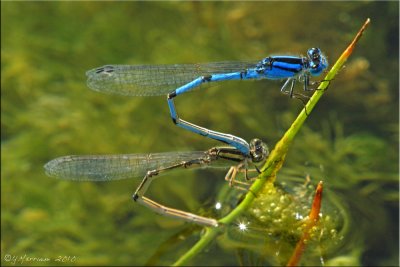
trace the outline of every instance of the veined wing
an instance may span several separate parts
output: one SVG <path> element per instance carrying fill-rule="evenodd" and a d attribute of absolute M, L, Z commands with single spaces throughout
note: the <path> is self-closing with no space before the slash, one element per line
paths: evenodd
<path fill-rule="evenodd" d="M 86 72 L 87 78 L 87 83 L 88 87 L 96 91 L 113 94 L 117 94 L 131 96 L 143 96 L 166 95 L 173 90 L 192 81 L 201 76 L 216 74 L 244 71 L 249 68 L 254 68 L 258 62 L 216 62 L 210 63 L 188 64 L 154 65 L 108 65 L 93 69 Z"/>
<path fill-rule="evenodd" d="M 106 181 L 124 179 L 138 177 L 143 178 L 148 171 L 171 166 L 178 164 L 184 161 L 188 161 L 206 157 L 206 152 L 202 151 L 170 152 L 146 154 L 131 154 L 109 155 L 94 155 L 76 156 L 76 155 L 60 157 L 49 161 L 44 167 L 47 175 L 52 177 L 69 180 L 80 181 Z M 211 162 L 211 164 L 193 165 L 193 167 L 228 167 L 230 163 L 220 160 Z"/>

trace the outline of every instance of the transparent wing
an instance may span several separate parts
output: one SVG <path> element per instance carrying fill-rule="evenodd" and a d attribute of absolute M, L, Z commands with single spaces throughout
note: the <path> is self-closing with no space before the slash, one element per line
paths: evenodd
<path fill-rule="evenodd" d="M 63 156 L 50 161 L 44 166 L 46 174 L 49 176 L 62 179 L 80 181 L 106 181 L 124 179 L 138 177 L 143 178 L 148 171 L 171 166 L 180 163 L 184 161 L 188 161 L 206 157 L 206 152 L 202 151 L 197 151 L 193 152 L 171 152 L 147 154 L 132 154 L 110 155 Z M 198 167 L 228 167 L 231 163 L 222 161 L 209 163 Z"/>
<path fill-rule="evenodd" d="M 257 62 L 216 62 L 210 63 L 188 64 L 154 65 L 108 65 L 93 69 L 86 72 L 87 78 L 87 83 L 88 87 L 96 91 L 107 93 L 131 96 L 141 96 L 166 95 L 173 90 L 192 81 L 201 76 L 242 71 L 256 66 Z"/>

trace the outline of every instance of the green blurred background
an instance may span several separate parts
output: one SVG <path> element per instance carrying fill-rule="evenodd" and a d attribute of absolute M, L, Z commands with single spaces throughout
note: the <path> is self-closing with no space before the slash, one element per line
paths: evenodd
<path fill-rule="evenodd" d="M 135 179 L 99 184 L 62 181 L 47 177 L 42 166 L 48 161 L 61 155 L 82 154 L 138 153 L 189 150 L 204 150 L 220 144 L 176 127 L 171 122 L 165 97 L 141 97 L 133 98 L 100 94 L 88 89 L 85 84 L 85 71 L 106 64 L 148 64 L 189 63 L 234 60 L 259 60 L 271 54 L 305 54 L 309 47 L 321 47 L 332 64 L 349 43 L 366 18 L 371 18 L 371 24 L 345 67 L 332 83 L 297 137 L 276 183 L 295 177 L 300 184 L 309 173 L 313 185 L 324 180 L 325 190 L 338 199 L 347 214 L 345 219 L 350 229 L 327 259 L 337 264 L 398 265 L 398 203 L 399 141 L 398 136 L 399 80 L 399 2 L 352 2 L 1 2 L 1 249 L 2 265 L 19 265 L 23 262 L 9 260 L 11 256 L 47 257 L 52 261 L 44 263 L 26 262 L 22 265 L 169 265 L 192 246 L 201 233 L 187 224 L 159 216 L 131 201 L 131 196 L 140 181 Z M 252 82 L 230 82 L 185 95 L 175 101 L 182 118 L 209 128 L 237 135 L 247 140 L 258 137 L 266 141 L 272 149 L 302 107 L 301 101 L 293 100 L 280 93 L 281 82 L 264 80 Z M 223 171 L 200 171 L 174 173 L 153 183 L 149 194 L 160 202 L 194 212 L 210 210 L 220 190 L 226 187 Z M 233 251 L 215 242 L 208 249 L 193 259 L 192 264 L 235 265 L 240 264 Z M 247 263 L 267 265 L 275 261 L 267 258 L 260 262 Z M 55 261 L 61 257 L 67 262 Z"/>

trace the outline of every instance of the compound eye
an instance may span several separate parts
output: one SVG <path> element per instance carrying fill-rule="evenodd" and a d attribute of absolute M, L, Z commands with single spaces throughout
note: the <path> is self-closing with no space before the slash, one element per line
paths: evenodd
<path fill-rule="evenodd" d="M 319 61 L 321 56 L 321 50 L 318 48 L 312 48 L 310 49 L 309 49 L 307 53 L 309 58 L 313 61 L 319 60 L 317 61 Z"/>
<path fill-rule="evenodd" d="M 314 70 L 318 68 L 321 62 L 321 50 L 318 48 L 310 48 L 307 53 L 309 58 L 311 62 L 310 67 Z"/>
<path fill-rule="evenodd" d="M 266 144 L 259 139 L 252 139 L 250 143 L 250 152 L 253 162 L 259 162 L 265 159 L 269 154 L 268 148 Z"/>

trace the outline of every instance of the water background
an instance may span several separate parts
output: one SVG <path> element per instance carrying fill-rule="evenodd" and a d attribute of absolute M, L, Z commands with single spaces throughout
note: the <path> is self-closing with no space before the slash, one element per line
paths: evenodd
<path fill-rule="evenodd" d="M 399 93 L 399 2 L 356 2 L 1 2 L 1 249 L 2 265 L 19 265 L 12 257 L 50 258 L 49 262 L 25 261 L 23 265 L 134 265 L 153 264 L 170 265 L 193 245 L 200 233 L 187 224 L 157 215 L 131 201 L 131 196 L 140 181 L 134 179 L 105 183 L 76 183 L 49 178 L 44 174 L 43 165 L 55 157 L 73 154 L 111 154 L 203 150 L 220 144 L 174 126 L 170 120 L 166 97 L 126 97 L 101 94 L 86 88 L 85 71 L 106 64 L 157 64 L 190 63 L 233 60 L 259 60 L 273 54 L 305 55 L 308 48 L 320 47 L 333 64 L 366 19 L 371 18 L 371 24 L 345 67 L 332 83 L 297 137 L 276 183 L 284 182 L 289 176 L 304 179 L 308 173 L 314 186 L 320 179 L 324 181 L 326 189 L 338 198 L 349 214 L 350 230 L 328 259 L 341 259 L 364 265 L 398 265 L 398 253 Z M 178 111 L 182 118 L 208 128 L 233 134 L 248 140 L 257 137 L 266 141 L 272 149 L 303 106 L 300 101 L 290 99 L 279 92 L 282 82 L 264 80 L 252 82 L 230 82 L 188 94 L 176 99 Z M 171 206 L 195 212 L 205 212 L 211 208 L 218 194 L 226 185 L 223 180 L 224 171 L 199 171 L 176 172 L 155 182 L 149 192 L 152 197 Z M 214 241 L 207 250 L 193 259 L 192 264 L 239 265 L 234 248 L 228 249 Z M 266 265 L 274 261 L 265 259 L 252 264 Z"/>

